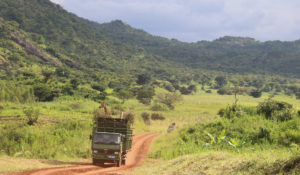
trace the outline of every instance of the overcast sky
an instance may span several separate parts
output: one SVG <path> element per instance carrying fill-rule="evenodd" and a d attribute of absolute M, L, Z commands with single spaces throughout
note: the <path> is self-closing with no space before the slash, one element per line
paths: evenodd
<path fill-rule="evenodd" d="M 182 41 L 193 42 L 201 40 L 213 40 L 226 35 L 233 36 L 237 36 L 252 37 L 258 40 L 264 41 L 269 40 L 296 40 L 300 39 L 300 0 L 50 0 L 59 4 L 67 10 L 85 18 L 101 23 L 119 19 L 128 24 L 136 28 L 142 29 L 152 34 L 177 39 Z"/>

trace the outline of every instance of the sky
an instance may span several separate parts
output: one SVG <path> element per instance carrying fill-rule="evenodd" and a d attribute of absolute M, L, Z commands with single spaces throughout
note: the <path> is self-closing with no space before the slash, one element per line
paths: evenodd
<path fill-rule="evenodd" d="M 232 36 L 251 37 L 261 41 L 274 40 L 292 41 L 300 39 L 300 0 L 50 0 L 61 5 L 64 9 L 81 17 L 101 23 L 108 22 L 119 19 L 135 28 L 142 29 L 147 32 L 154 35 L 177 39 L 181 41 L 190 42 L 194 42 L 202 40 L 213 40 L 225 36 Z"/>

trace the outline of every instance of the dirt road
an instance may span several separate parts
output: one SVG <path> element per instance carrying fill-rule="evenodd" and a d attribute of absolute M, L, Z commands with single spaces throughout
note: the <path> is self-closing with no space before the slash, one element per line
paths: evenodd
<path fill-rule="evenodd" d="M 143 158 L 147 153 L 153 139 L 159 135 L 157 134 L 152 134 L 146 133 L 148 134 L 144 134 L 138 135 L 133 137 L 133 144 L 132 151 L 128 153 L 128 157 L 127 159 L 126 166 L 117 167 L 113 167 L 108 165 L 106 165 L 103 167 L 95 166 L 91 164 L 80 165 L 65 167 L 54 168 L 35 170 L 27 171 L 23 172 L 9 173 L 4 175 L 80 175 L 114 175 L 119 174 L 117 175 L 126 174 L 130 174 L 130 173 L 134 167 L 138 166 L 141 162 Z"/>

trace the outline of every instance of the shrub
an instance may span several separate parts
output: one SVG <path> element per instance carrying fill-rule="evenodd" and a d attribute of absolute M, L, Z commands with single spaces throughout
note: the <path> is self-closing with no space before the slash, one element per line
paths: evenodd
<path fill-rule="evenodd" d="M 69 86 L 68 84 L 64 86 L 63 85 L 62 92 L 64 95 L 73 95 L 74 93 L 73 89 L 70 84 Z"/>
<path fill-rule="evenodd" d="M 293 112 L 292 105 L 285 102 L 276 101 L 269 99 L 263 102 L 259 103 L 258 107 L 257 105 L 257 110 L 259 114 L 261 114 L 267 119 L 271 119 L 279 121 L 284 121 L 292 119 Z"/>
<path fill-rule="evenodd" d="M 141 114 L 141 118 L 142 117 L 144 122 L 146 125 L 150 125 L 150 114 L 146 112 L 144 112 Z"/>
<path fill-rule="evenodd" d="M 192 90 L 190 90 L 186 87 L 182 86 L 184 87 L 180 87 L 179 92 L 180 90 L 181 94 L 186 95 L 188 95 L 192 93 Z"/>
<path fill-rule="evenodd" d="M 193 92 L 197 92 L 197 89 L 196 85 L 189 85 L 188 87 L 188 91 L 189 90 Z"/>
<path fill-rule="evenodd" d="M 96 90 L 102 92 L 104 92 L 106 88 L 105 87 L 104 85 L 100 84 L 93 84 L 91 87 Z"/>
<path fill-rule="evenodd" d="M 93 96 L 91 98 L 92 100 L 99 103 L 106 99 L 107 93 L 105 92 L 99 92 L 101 93 L 93 94 Z"/>
<path fill-rule="evenodd" d="M 232 95 L 232 90 L 230 88 L 226 87 L 224 87 L 220 88 L 217 92 L 218 94 L 223 95 Z"/>
<path fill-rule="evenodd" d="M 222 76 L 217 76 L 215 79 L 216 84 L 218 88 L 224 87 L 227 83 L 227 81 L 226 77 Z"/>
<path fill-rule="evenodd" d="M 30 125 L 35 125 L 33 124 L 37 123 L 37 121 L 39 117 L 39 109 L 34 109 L 33 107 L 29 107 L 29 108 L 24 109 L 24 111 L 23 111 L 27 118 L 28 119 L 27 124 Z"/>
<path fill-rule="evenodd" d="M 80 84 L 79 80 L 74 78 L 75 79 L 71 79 L 70 83 L 72 87 L 72 88 L 76 90 Z"/>
<path fill-rule="evenodd" d="M 206 90 L 205 93 L 212 93 L 212 91 L 210 90 Z"/>
<path fill-rule="evenodd" d="M 40 101 L 52 101 L 53 99 L 53 97 L 52 92 L 49 86 L 45 84 L 37 84 L 39 85 L 35 85 L 34 88 L 34 94 L 38 99 Z"/>
<path fill-rule="evenodd" d="M 255 97 L 253 98 L 257 98 L 261 97 L 262 93 L 261 91 L 257 90 L 253 90 L 250 92 L 250 96 Z"/>
<path fill-rule="evenodd" d="M 253 116 L 257 114 L 257 112 L 255 108 L 250 107 L 238 106 L 233 105 L 229 106 L 225 107 L 227 108 L 221 109 L 218 111 L 218 115 L 220 115 L 220 117 L 225 117 L 223 118 L 231 119 L 235 117 L 240 117 L 248 115 Z"/>
<path fill-rule="evenodd" d="M 139 75 L 138 75 L 136 83 L 140 85 L 144 85 L 150 83 L 151 79 L 151 78 L 150 74 L 141 74 Z"/>
<path fill-rule="evenodd" d="M 154 120 L 165 120 L 165 118 L 162 114 L 156 113 L 152 113 L 151 115 L 151 119 Z"/>
<path fill-rule="evenodd" d="M 151 108 L 152 111 L 168 111 L 169 109 L 170 108 L 166 105 L 162 103 L 156 103 L 158 102 L 154 103 L 154 104 Z"/>

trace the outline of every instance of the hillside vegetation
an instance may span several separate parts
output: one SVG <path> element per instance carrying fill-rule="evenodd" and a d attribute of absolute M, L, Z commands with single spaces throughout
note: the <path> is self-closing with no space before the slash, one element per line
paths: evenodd
<path fill-rule="evenodd" d="M 150 35 L 144 31 L 132 28 L 132 27 L 119 20 L 117 20 L 110 23 L 99 24 L 95 23 L 89 23 L 92 27 L 98 30 L 106 36 L 120 42 L 142 47 L 146 49 L 149 52 L 177 62 L 185 65 L 191 68 L 196 69 L 213 70 L 234 73 L 239 73 L 243 74 L 248 73 L 273 74 L 278 74 L 295 77 L 299 78 L 300 70 L 299 55 L 300 39 L 292 42 L 273 41 L 261 42 L 252 38 L 234 37 L 227 36 L 211 41 L 199 41 L 195 43 L 189 43 L 181 42 L 175 39 L 170 40 L 165 38 Z"/>

